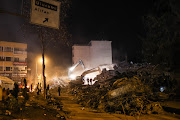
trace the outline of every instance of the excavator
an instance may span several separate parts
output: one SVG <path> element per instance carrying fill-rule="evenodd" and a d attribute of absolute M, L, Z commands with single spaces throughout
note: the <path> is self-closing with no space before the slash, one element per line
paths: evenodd
<path fill-rule="evenodd" d="M 72 80 L 76 79 L 76 75 L 73 75 L 72 73 L 77 66 L 80 65 L 82 66 L 83 70 L 85 70 L 85 65 L 84 65 L 82 60 L 79 60 L 77 63 L 70 68 L 69 67 L 68 76 L 70 80 Z"/>
<path fill-rule="evenodd" d="M 79 60 L 76 64 L 71 67 L 68 72 L 69 79 L 71 80 L 82 79 L 80 80 L 84 82 L 84 85 L 92 85 L 98 80 L 94 80 L 94 79 L 97 75 L 101 74 L 103 69 L 109 70 L 113 70 L 114 64 L 108 64 L 100 65 L 97 67 L 90 69 L 86 70 L 82 60 Z M 79 72 L 79 75 L 75 74 L 77 75 L 73 74 L 74 69 L 80 64 L 82 66 L 83 70 L 84 71 Z M 77 70 L 76 72 L 78 72 Z"/>
<path fill-rule="evenodd" d="M 97 75 L 101 74 L 104 69 L 109 70 L 114 70 L 114 68 L 115 64 L 105 64 L 101 65 L 98 65 L 100 66 L 84 71 L 81 75 L 81 79 L 84 83 L 84 85 L 92 85 L 97 81 L 99 80 L 95 79 L 94 79 Z"/>

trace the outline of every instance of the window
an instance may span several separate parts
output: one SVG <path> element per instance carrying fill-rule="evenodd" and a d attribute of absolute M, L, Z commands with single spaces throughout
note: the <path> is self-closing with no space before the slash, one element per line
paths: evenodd
<path fill-rule="evenodd" d="M 22 48 L 14 48 L 14 54 L 26 54 L 27 50 L 28 49 Z"/>
<path fill-rule="evenodd" d="M 6 61 L 12 61 L 12 57 L 6 57 Z"/>
<path fill-rule="evenodd" d="M 18 71 L 20 69 L 18 67 L 14 67 L 14 71 Z"/>
<path fill-rule="evenodd" d="M 5 71 L 12 71 L 12 67 L 6 67 Z"/>
<path fill-rule="evenodd" d="M 0 56 L 0 61 L 4 61 L 4 57 Z"/>
<path fill-rule="evenodd" d="M 19 62 L 19 58 L 14 58 L 14 62 Z"/>
<path fill-rule="evenodd" d="M 0 52 L 4 51 L 3 50 L 3 47 L 1 45 L 0 47 Z"/>
<path fill-rule="evenodd" d="M 4 47 L 4 52 L 12 52 L 12 48 L 10 47 Z"/>
<path fill-rule="evenodd" d="M 0 66 L 0 71 L 3 71 L 3 66 Z"/>

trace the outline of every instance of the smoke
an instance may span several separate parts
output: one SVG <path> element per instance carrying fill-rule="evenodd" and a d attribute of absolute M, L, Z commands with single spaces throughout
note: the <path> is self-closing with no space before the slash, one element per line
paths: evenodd
<path fill-rule="evenodd" d="M 47 84 L 50 84 L 56 86 L 61 85 L 62 86 L 66 86 L 67 84 L 68 77 L 67 74 L 68 76 L 67 68 L 65 68 L 61 66 L 57 66 L 53 67 L 47 66 L 46 74 L 47 76 Z"/>

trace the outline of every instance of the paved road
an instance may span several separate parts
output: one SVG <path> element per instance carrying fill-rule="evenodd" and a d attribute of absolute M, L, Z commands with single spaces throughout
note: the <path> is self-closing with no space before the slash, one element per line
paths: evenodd
<path fill-rule="evenodd" d="M 89 108 L 85 108 L 78 104 L 77 105 L 73 98 L 74 97 L 67 94 L 62 94 L 61 99 L 62 104 L 63 102 L 63 110 L 68 111 L 71 113 L 68 115 L 69 119 L 76 120 L 121 120 L 121 119 L 110 114 L 106 113 L 95 113 L 98 112 Z"/>
<path fill-rule="evenodd" d="M 70 95 L 71 94 L 67 94 L 63 93 L 65 94 L 61 94 L 60 98 L 63 105 L 63 110 L 69 112 L 69 114 L 67 116 L 68 119 L 73 120 L 137 120 L 137 118 L 130 116 L 126 116 L 122 114 L 115 114 L 103 113 L 99 113 L 95 110 L 88 108 L 80 106 L 82 105 L 77 104 L 75 100 L 74 101 L 74 96 Z M 180 119 L 174 117 L 170 115 L 155 115 L 151 114 L 153 115 L 145 115 L 140 117 L 140 120 L 180 120 Z M 56 96 L 58 96 L 57 94 Z"/>

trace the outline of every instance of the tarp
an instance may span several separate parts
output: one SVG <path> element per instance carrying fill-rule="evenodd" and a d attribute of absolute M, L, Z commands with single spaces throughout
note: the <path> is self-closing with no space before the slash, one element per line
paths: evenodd
<path fill-rule="evenodd" d="M 14 85 L 14 81 L 7 77 L 1 76 L 0 77 L 0 84 L 2 87 L 3 88 L 8 89 L 8 87 L 11 91 L 13 89 Z"/>

